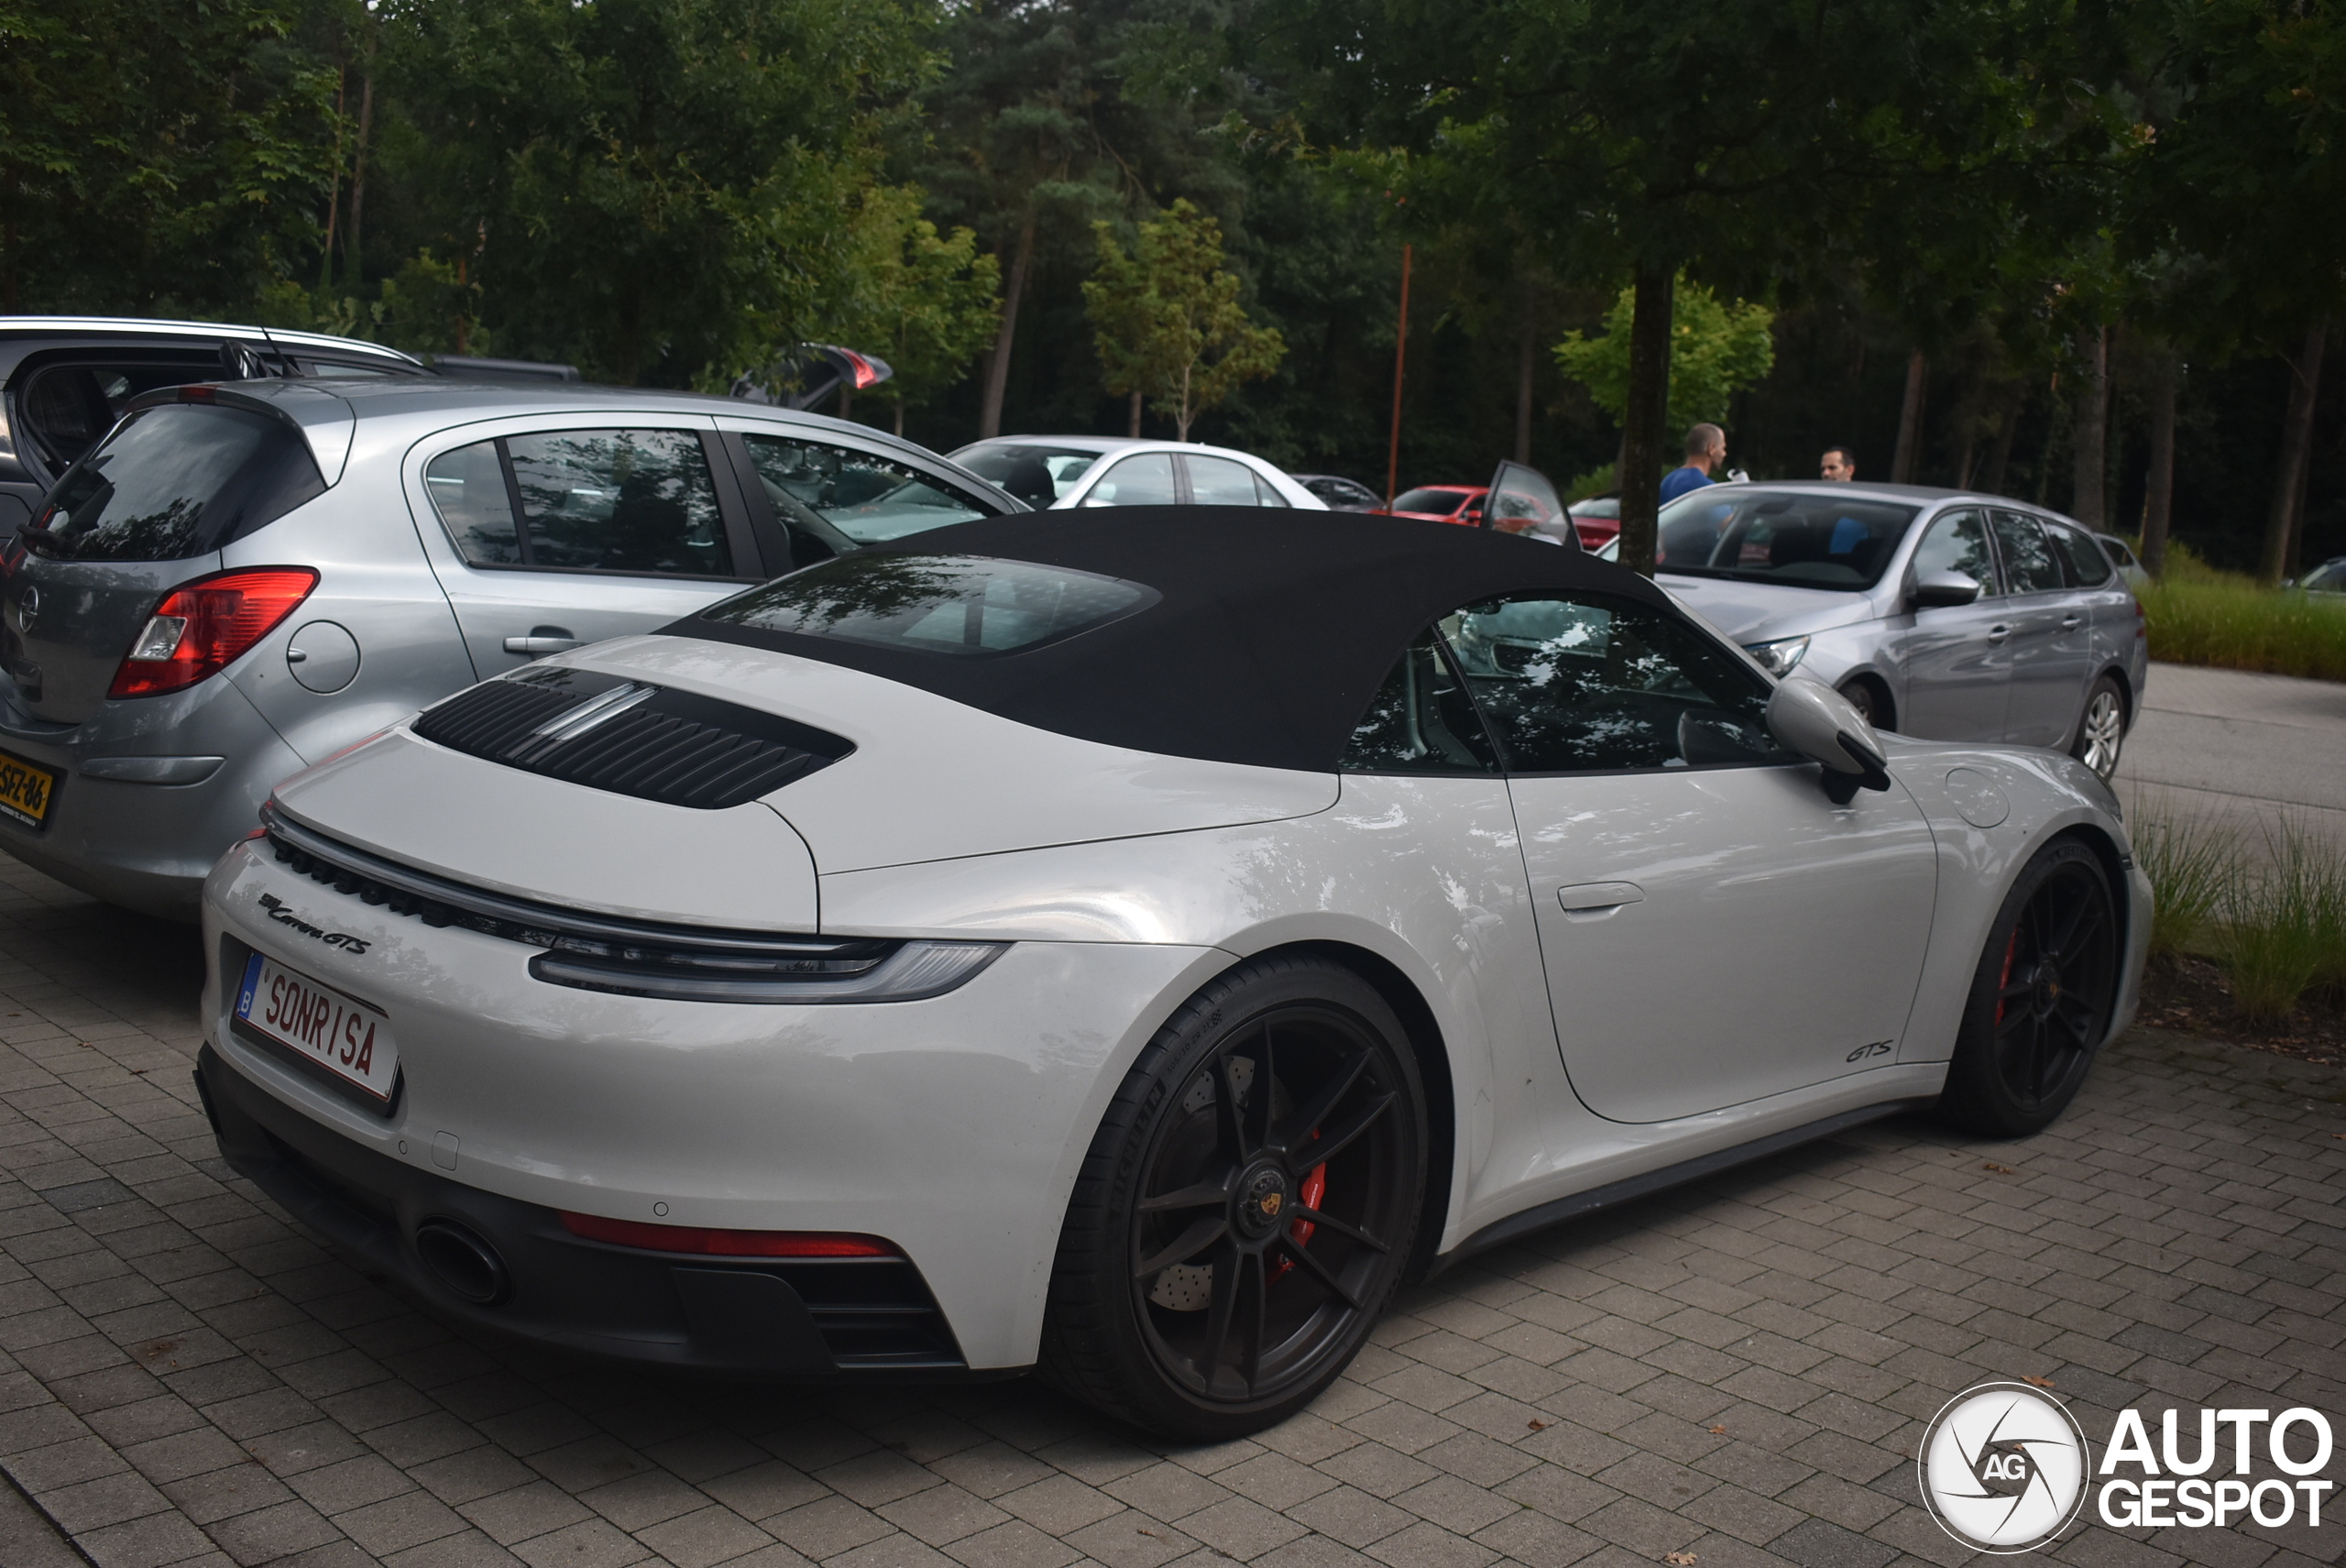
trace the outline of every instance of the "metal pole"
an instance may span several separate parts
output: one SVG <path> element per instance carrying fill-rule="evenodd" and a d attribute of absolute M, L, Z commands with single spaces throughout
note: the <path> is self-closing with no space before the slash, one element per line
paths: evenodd
<path fill-rule="evenodd" d="M 1398 453 L 1401 423 L 1402 398 L 1412 247 L 1405 243 L 1400 289 L 1388 464 L 1386 510 L 1391 513 L 1397 497 Z"/>

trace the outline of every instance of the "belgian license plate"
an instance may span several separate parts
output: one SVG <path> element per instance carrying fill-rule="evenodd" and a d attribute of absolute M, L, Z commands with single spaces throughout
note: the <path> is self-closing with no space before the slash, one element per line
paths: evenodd
<path fill-rule="evenodd" d="M 389 1107 L 396 1087 L 400 1060 L 389 1021 L 384 1014 L 256 952 L 248 959 L 236 1003 L 234 1016 L 298 1058 L 323 1069 L 381 1106 Z"/>
<path fill-rule="evenodd" d="M 34 827 L 41 827 L 54 793 L 55 776 L 51 772 L 4 752 L 0 752 L 0 814 Z"/>

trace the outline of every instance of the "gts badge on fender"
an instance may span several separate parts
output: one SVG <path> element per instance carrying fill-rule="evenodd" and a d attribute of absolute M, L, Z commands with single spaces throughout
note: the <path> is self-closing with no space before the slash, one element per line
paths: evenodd
<path fill-rule="evenodd" d="M 299 917 L 275 895 L 264 893 L 258 901 L 270 919 L 302 934 L 355 955 L 366 952 L 370 945 L 367 941 L 345 933 L 329 931 L 312 925 Z"/>
<path fill-rule="evenodd" d="M 1881 1040 L 1861 1046 L 1852 1050 L 1845 1058 L 1846 1062 L 1853 1063 L 1869 1058 L 1890 1054 L 1895 1043 L 1891 1040 Z"/>

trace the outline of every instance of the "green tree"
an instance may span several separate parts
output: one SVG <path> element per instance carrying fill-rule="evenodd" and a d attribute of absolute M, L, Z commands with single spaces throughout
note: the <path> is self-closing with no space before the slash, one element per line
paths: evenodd
<path fill-rule="evenodd" d="M 1674 290 L 1665 427 L 1677 432 L 1696 422 L 1724 422 L 1733 394 L 1765 377 L 1774 365 L 1773 311 L 1762 304 L 1738 301 L 1722 303 L 1709 288 L 1680 282 Z M 1629 354 L 1635 290 L 1623 290 L 1607 316 L 1605 335 L 1592 338 L 1578 329 L 1569 332 L 1552 352 L 1565 374 L 1585 386 L 1596 405 L 1619 420 L 1625 416 L 1630 397 Z"/>
<path fill-rule="evenodd" d="M 1138 225 L 1135 249 L 1126 254 L 1105 220 L 1094 224 L 1100 262 L 1083 290 L 1108 391 L 1141 400 L 1175 423 L 1178 440 L 1186 441 L 1199 413 L 1220 403 L 1243 382 L 1271 375 L 1287 348 L 1277 331 L 1252 325 L 1239 300 L 1240 280 L 1224 269 L 1221 226 L 1186 199 L 1177 199 L 1163 217 Z"/>
<path fill-rule="evenodd" d="M 385 0 L 375 69 L 400 104 L 399 177 L 412 197 L 408 248 L 430 244 L 481 288 L 482 310 L 506 352 L 575 360 L 599 380 L 676 385 L 759 363 L 804 337 L 834 295 L 852 238 L 842 218 L 872 181 L 883 135 L 933 64 L 924 44 L 926 9 L 886 0 Z M 395 157 L 388 126 L 378 169 Z"/>
<path fill-rule="evenodd" d="M 935 224 L 920 215 L 921 192 L 907 186 L 877 186 L 867 192 L 854 224 L 842 285 L 847 299 L 829 332 L 838 341 L 882 355 L 890 363 L 893 377 L 872 394 L 893 405 L 895 433 L 903 435 L 906 409 L 924 405 L 965 377 L 973 359 L 992 341 L 1002 308 L 998 258 L 977 252 L 975 233 L 964 225 L 941 236 Z"/>
<path fill-rule="evenodd" d="M 0 309 L 203 313 L 248 311 L 268 286 L 314 255 L 319 211 L 334 166 L 335 72 L 294 36 L 312 5 L 301 0 L 0 0 Z"/>
<path fill-rule="evenodd" d="M 1752 298 L 1856 257 L 1870 227 L 1896 229 L 1882 214 L 1939 214 L 1926 232 L 1961 231 L 1968 206 L 2039 191 L 2030 211 L 2047 225 L 2077 221 L 2035 187 L 2005 170 L 2043 171 L 2081 139 L 2088 152 L 2105 116 L 2070 66 L 2093 31 L 2066 0 L 1952 0 L 1919 8 L 1901 0 L 1719 5 L 1707 0 L 1265 0 L 1264 46 L 1274 59 L 1312 73 L 1311 113 L 1322 137 L 1360 149 L 1420 225 L 1501 225 L 1569 263 L 1583 279 L 1633 279 L 1625 415 L 1622 560 L 1650 571 L 1656 493 L 1665 442 L 1672 284 L 1681 273 Z"/>

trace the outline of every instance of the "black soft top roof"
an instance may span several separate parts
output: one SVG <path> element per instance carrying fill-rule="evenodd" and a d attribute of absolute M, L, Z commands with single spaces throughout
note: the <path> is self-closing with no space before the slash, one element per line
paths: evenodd
<path fill-rule="evenodd" d="M 1030 726 L 1099 742 L 1169 755 L 1313 772 L 1332 771 L 1374 693 L 1410 639 L 1434 620 L 1478 598 L 1532 588 L 1595 590 L 1674 611 L 1666 596 L 1640 576 L 1591 555 L 1528 538 L 1413 519 L 1253 508 L 1187 506 L 1024 513 L 971 521 L 904 537 L 875 550 L 898 554 L 995 557 L 1059 566 L 1143 584 L 1161 596 L 1153 605 L 1080 634 L 1023 651 L 970 660 L 712 620 L 698 614 L 663 629 L 670 633 L 777 651 L 875 674 Z"/>

